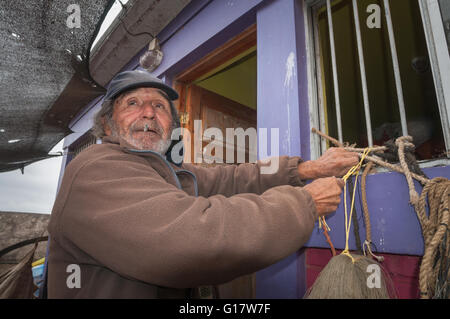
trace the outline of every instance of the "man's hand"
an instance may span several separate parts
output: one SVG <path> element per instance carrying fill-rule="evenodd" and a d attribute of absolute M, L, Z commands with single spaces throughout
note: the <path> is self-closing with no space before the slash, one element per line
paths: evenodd
<path fill-rule="evenodd" d="M 320 178 L 307 185 L 303 187 L 312 197 L 315 203 L 318 216 L 325 216 L 335 211 L 340 203 L 340 197 L 344 183 L 343 179 L 332 177 L 328 177 L 326 178 Z"/>
<path fill-rule="evenodd" d="M 327 150 L 320 158 L 316 160 L 303 162 L 298 167 L 298 171 L 301 179 L 314 179 L 334 176 L 341 177 L 346 174 L 348 170 L 359 162 L 359 158 L 357 153 L 347 151 L 342 148 L 336 148 L 332 147 Z"/>

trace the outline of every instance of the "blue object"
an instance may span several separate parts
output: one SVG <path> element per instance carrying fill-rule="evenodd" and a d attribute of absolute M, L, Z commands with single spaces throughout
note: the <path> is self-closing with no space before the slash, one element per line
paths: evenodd
<path fill-rule="evenodd" d="M 39 291 L 42 284 L 44 280 L 44 268 L 45 264 L 42 264 L 32 267 L 32 272 L 33 280 L 34 284 L 39 288 L 34 292 L 34 295 L 37 299 L 39 296 Z"/>

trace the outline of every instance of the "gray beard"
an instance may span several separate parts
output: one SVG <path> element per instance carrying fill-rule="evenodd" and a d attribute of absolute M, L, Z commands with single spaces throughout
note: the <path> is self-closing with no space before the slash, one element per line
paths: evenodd
<path fill-rule="evenodd" d="M 114 121 L 111 120 L 112 123 L 110 125 L 113 137 L 119 138 L 125 141 L 134 148 L 138 150 L 150 150 L 158 153 L 164 156 L 169 148 L 171 144 L 172 140 L 170 138 L 164 139 L 161 138 L 158 142 L 150 147 L 146 146 L 145 143 L 140 140 L 133 138 L 131 130 L 124 135 L 121 135 L 117 132 L 119 131 Z M 172 134 L 167 135 L 170 137 Z"/>
<path fill-rule="evenodd" d="M 125 135 L 127 136 L 122 136 L 122 140 L 123 138 L 128 144 L 132 145 L 135 149 L 142 150 L 150 150 L 158 153 L 162 155 L 166 155 L 165 154 L 169 148 L 171 143 L 171 139 L 160 140 L 155 144 L 154 144 L 150 147 L 146 146 L 142 141 L 135 139 L 130 135 Z"/>

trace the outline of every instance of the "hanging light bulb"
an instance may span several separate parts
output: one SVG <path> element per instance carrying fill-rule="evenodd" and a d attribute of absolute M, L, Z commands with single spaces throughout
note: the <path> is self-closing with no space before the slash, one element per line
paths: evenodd
<path fill-rule="evenodd" d="M 159 42 L 157 38 L 155 38 L 149 43 L 148 50 L 141 56 L 139 61 L 142 68 L 143 68 L 149 72 L 151 72 L 157 68 L 161 63 L 163 58 L 163 53 L 160 49 L 160 47 Z"/>

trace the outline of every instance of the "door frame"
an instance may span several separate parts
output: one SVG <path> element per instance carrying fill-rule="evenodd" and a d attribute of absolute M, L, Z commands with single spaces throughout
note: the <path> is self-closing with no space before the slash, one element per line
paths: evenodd
<path fill-rule="evenodd" d="M 194 120 L 200 118 L 200 96 L 196 94 L 189 94 L 189 87 L 193 82 L 217 68 L 233 58 L 256 46 L 257 40 L 257 28 L 255 23 L 225 43 L 214 50 L 179 74 L 174 78 L 173 85 L 174 89 L 179 93 L 179 99 L 173 102 L 179 114 L 180 118 L 181 127 L 190 131 L 192 138 L 194 135 Z M 194 152 L 185 152 L 185 161 L 189 156 L 192 163 L 194 160 Z M 194 150 L 194 137 L 190 141 L 186 138 L 184 142 L 192 144 L 190 150 Z"/>
<path fill-rule="evenodd" d="M 194 120 L 201 117 L 201 108 L 200 103 L 201 95 L 198 90 L 189 90 L 189 88 L 196 80 L 214 70 L 228 61 L 250 49 L 256 47 L 257 39 L 257 29 L 255 23 L 236 36 L 231 39 L 176 76 L 173 81 L 173 87 L 179 94 L 179 98 L 174 104 L 179 113 L 181 125 L 181 127 L 189 130 L 192 138 L 194 135 Z M 256 276 L 254 273 L 234 279 L 233 281 L 217 286 L 221 298 L 256 298 Z M 183 138 L 186 143 L 190 143 L 190 149 L 193 152 L 184 152 L 185 159 L 190 158 L 192 164 L 195 156 L 194 147 L 194 137 L 189 141 L 184 134 Z"/>

